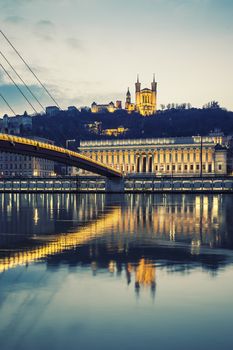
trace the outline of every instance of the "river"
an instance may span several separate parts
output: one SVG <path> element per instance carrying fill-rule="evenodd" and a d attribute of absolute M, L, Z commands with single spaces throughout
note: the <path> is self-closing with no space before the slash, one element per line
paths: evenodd
<path fill-rule="evenodd" d="M 233 320 L 233 195 L 227 194 L 212 195 L 198 194 L 142 194 L 110 195 L 91 194 L 0 194 L 0 349 L 4 350 L 91 349 L 190 349 L 230 349 L 233 342 L 232 326 Z"/>

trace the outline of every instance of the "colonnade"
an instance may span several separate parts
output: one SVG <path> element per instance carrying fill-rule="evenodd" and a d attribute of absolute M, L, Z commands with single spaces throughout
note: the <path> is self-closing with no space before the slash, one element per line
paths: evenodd
<path fill-rule="evenodd" d="M 170 174 L 199 174 L 200 172 L 212 174 L 215 173 L 215 151 L 213 147 L 205 146 L 201 151 L 201 147 L 195 147 L 157 148 L 153 149 L 153 148 L 144 150 L 137 148 L 129 150 L 118 149 L 116 150 L 109 150 L 103 149 L 84 152 L 82 153 L 93 159 L 104 163 L 126 173 L 137 173 Z M 200 169 L 202 164 L 202 170 Z"/>

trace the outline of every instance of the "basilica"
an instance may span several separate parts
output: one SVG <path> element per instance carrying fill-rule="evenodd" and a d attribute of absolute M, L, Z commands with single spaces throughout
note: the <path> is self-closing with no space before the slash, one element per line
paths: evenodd
<path fill-rule="evenodd" d="M 131 94 L 128 87 L 127 95 L 126 93 L 125 109 L 128 113 L 137 112 L 143 116 L 149 116 L 155 114 L 157 109 L 157 83 L 155 80 L 155 76 L 153 76 L 153 80 L 151 84 L 151 89 L 147 88 L 141 89 L 141 84 L 139 80 L 139 76 L 137 76 L 137 81 L 135 84 L 135 104 L 131 100 Z M 105 111 L 109 111 L 107 112 L 112 113 L 117 110 L 122 109 L 122 105 L 121 101 L 116 101 L 115 105 L 112 101 L 107 104 L 98 104 L 95 102 L 92 103 L 91 108 L 91 113 L 99 113 Z"/>
<path fill-rule="evenodd" d="M 137 77 L 137 81 L 135 84 L 135 103 L 131 103 L 131 95 L 129 89 L 129 87 L 126 96 L 125 109 L 130 113 L 134 111 L 136 111 L 142 115 L 143 116 L 149 116 L 155 114 L 157 109 L 157 82 L 155 82 L 155 76 L 153 76 L 153 80 L 151 84 L 151 89 L 147 88 L 141 89 L 141 84 L 139 81 L 139 76 Z"/>

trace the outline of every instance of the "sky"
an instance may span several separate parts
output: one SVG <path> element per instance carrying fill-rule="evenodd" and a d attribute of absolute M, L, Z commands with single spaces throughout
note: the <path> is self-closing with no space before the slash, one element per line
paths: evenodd
<path fill-rule="evenodd" d="M 233 0 L 39 0 L 0 0 L 0 29 L 5 33 L 56 99 L 61 107 L 65 109 L 71 105 L 80 106 L 88 106 L 94 101 L 98 103 L 106 103 L 120 99 L 124 102 L 126 91 L 129 86 L 134 101 L 135 81 L 138 73 L 143 87 L 149 87 L 154 72 L 158 83 L 158 108 L 161 104 L 190 102 L 194 107 L 200 107 L 210 101 L 217 100 L 222 107 L 233 110 Z M 46 107 L 55 104 L 46 95 L 0 34 L 0 49 Z M 21 96 L 0 67 L 0 91 L 18 114 L 24 112 L 32 113 L 32 109 Z M 1 99 L 0 104 L 0 116 L 5 113 L 12 114 Z M 11 70 L 0 55 L 0 62 L 9 71 Z M 36 109 L 42 110 L 35 102 Z"/>

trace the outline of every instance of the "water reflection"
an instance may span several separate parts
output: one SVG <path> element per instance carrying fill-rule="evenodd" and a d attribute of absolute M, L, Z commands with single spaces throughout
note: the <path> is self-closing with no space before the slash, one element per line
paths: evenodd
<path fill-rule="evenodd" d="M 26 195 L 14 194 L 5 194 L 0 197 L 1 230 L 0 235 L 0 272 L 19 265 L 25 265 L 41 259 L 47 259 L 48 264 L 59 264 L 59 260 L 64 260 L 64 253 L 70 251 L 66 258 L 68 264 L 73 251 L 75 251 L 77 263 L 86 262 L 93 265 L 105 262 L 105 267 L 117 265 L 124 263 L 128 276 L 132 270 L 131 263 L 138 264 L 135 281 L 136 287 L 146 283 L 147 279 L 154 280 L 150 262 L 156 262 L 165 261 L 167 266 L 183 263 L 183 268 L 190 268 L 191 263 L 198 263 L 209 269 L 215 269 L 231 260 L 231 253 L 227 251 L 214 250 L 213 248 L 223 248 L 232 249 L 232 217 L 231 213 L 233 204 L 231 195 L 127 195 L 123 196 L 98 194 L 81 195 L 65 194 L 30 194 Z"/>
<path fill-rule="evenodd" d="M 155 345 L 160 349 L 219 349 L 219 333 L 224 340 L 225 348 L 230 348 L 233 342 L 229 337 L 233 320 L 232 314 L 233 248 L 232 242 L 233 230 L 232 219 L 233 199 L 232 195 L 112 195 L 92 194 L 84 195 L 58 194 L 28 195 L 0 195 L 0 337 L 1 349 L 36 350 L 57 348 L 82 349 L 143 349 L 150 349 Z"/>

